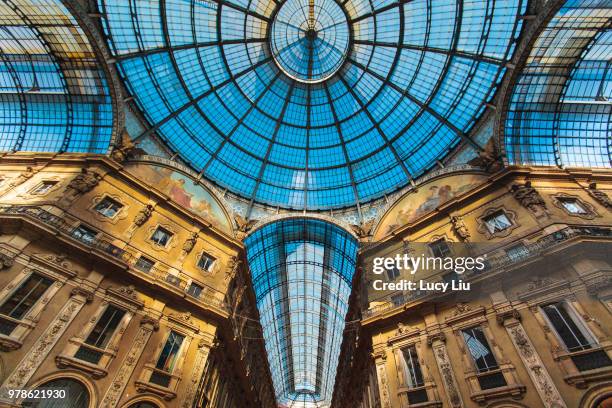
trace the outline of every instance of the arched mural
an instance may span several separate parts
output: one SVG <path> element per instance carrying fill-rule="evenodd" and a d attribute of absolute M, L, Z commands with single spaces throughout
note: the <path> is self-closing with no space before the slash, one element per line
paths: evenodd
<path fill-rule="evenodd" d="M 481 173 L 468 174 L 462 173 L 461 174 L 455 173 L 428 180 L 417 188 L 409 191 L 396 202 L 382 217 L 376 229 L 374 236 L 375 240 L 383 237 L 400 226 L 411 223 L 429 213 L 436 208 L 454 198 L 462 195 L 483 183 L 487 181 L 487 176 Z"/>
<path fill-rule="evenodd" d="M 219 200 L 206 188 L 194 178 L 186 173 L 163 163 L 139 162 L 130 163 L 126 167 L 127 171 L 145 183 L 155 188 L 180 206 L 209 222 L 215 227 L 224 232 L 232 234 L 232 229 L 229 216 Z"/>

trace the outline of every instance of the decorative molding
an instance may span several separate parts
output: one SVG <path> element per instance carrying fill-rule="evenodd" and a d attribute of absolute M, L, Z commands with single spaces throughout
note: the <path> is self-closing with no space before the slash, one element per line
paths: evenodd
<path fill-rule="evenodd" d="M 612 201 L 607 194 L 607 193 L 601 190 L 597 189 L 597 185 L 593 182 L 594 183 L 590 183 L 587 190 L 591 197 L 593 198 L 600 204 L 612 212 Z"/>
<path fill-rule="evenodd" d="M 455 408 L 461 408 L 464 406 L 448 355 L 446 351 L 445 343 L 441 341 L 437 341 L 432 346 L 439 371 L 442 378 L 444 387 L 449 401 L 450 407 Z"/>
<path fill-rule="evenodd" d="M 518 202 L 522 206 L 531 212 L 537 219 L 548 217 L 549 215 L 546 203 L 540 194 L 532 185 L 530 181 L 526 181 L 523 185 L 519 184 L 513 184 L 510 189 L 510 193 Z"/>
<path fill-rule="evenodd" d="M 522 301 L 528 302 L 531 305 L 535 303 L 540 303 L 556 299 L 560 299 L 568 296 L 571 294 L 570 287 L 570 282 L 566 280 L 554 280 L 550 278 L 535 276 L 527 285 L 527 290 L 517 293 L 518 298 Z"/>
<path fill-rule="evenodd" d="M 468 229 L 463 220 L 462 216 L 456 215 L 450 217 L 450 221 L 454 232 L 462 241 L 469 242 L 471 235 Z"/>
<path fill-rule="evenodd" d="M 68 326 L 74 319 L 85 303 L 77 297 L 71 297 L 68 302 L 35 343 L 8 378 L 3 383 L 2 388 L 7 389 L 24 388 L 27 383 L 46 358 L 48 354 L 63 334 Z"/>
<path fill-rule="evenodd" d="M 193 318 L 190 312 L 184 313 L 170 313 L 167 317 L 170 322 L 180 325 L 196 333 L 200 332 L 200 328 L 197 322 Z"/>
<path fill-rule="evenodd" d="M 565 408 L 566 406 L 546 368 L 520 322 L 516 321 L 510 325 L 506 325 L 506 329 L 520 357 L 528 372 L 543 403 L 546 408 Z"/>
<path fill-rule="evenodd" d="M 554 206 L 560 209 L 567 215 L 581 218 L 591 220 L 599 216 L 594 207 L 594 206 L 589 203 L 582 200 L 579 196 L 562 193 L 558 193 L 550 195 L 552 202 Z M 580 206 L 586 211 L 583 214 L 579 213 L 573 213 L 567 210 L 560 200 L 564 198 L 575 199 L 579 206 Z"/>
<path fill-rule="evenodd" d="M 380 364 L 376 364 L 377 377 L 378 381 L 379 391 L 381 401 L 381 408 L 392 408 L 390 401 L 390 395 L 388 387 L 388 380 L 386 370 L 384 363 Z"/>
<path fill-rule="evenodd" d="M 491 239 L 497 237 L 506 237 L 510 235 L 514 229 L 518 228 L 521 225 L 516 221 L 517 217 L 515 212 L 508 210 L 502 206 L 497 207 L 493 207 L 486 210 L 479 216 L 477 218 L 477 230 L 482 234 L 488 239 Z M 493 232 L 495 233 L 490 232 L 484 220 L 487 217 L 499 211 L 503 211 L 510 221 L 511 225 L 507 228 L 501 231 Z"/>
<path fill-rule="evenodd" d="M 153 331 L 156 331 L 159 327 L 158 321 L 148 316 L 143 316 L 139 329 L 133 341 L 131 346 L 107 391 L 101 403 L 100 408 L 113 408 L 117 406 L 120 399 L 135 368 L 136 364 L 140 358 L 145 347 Z"/>
<path fill-rule="evenodd" d="M 71 180 L 66 187 L 63 195 L 59 202 L 60 207 L 70 205 L 78 196 L 89 192 L 95 188 L 99 183 L 102 177 L 99 173 L 83 168 L 80 173 Z"/>
<path fill-rule="evenodd" d="M 393 335 L 387 340 L 387 344 L 390 345 L 397 342 L 410 338 L 417 338 L 420 334 L 420 329 L 417 327 L 409 327 L 400 322 L 397 326 L 397 329 Z"/>
<path fill-rule="evenodd" d="M 0 252 L 0 270 L 7 269 L 13 266 L 14 265 L 16 256 Z"/>
<path fill-rule="evenodd" d="M 458 325 L 462 326 L 470 324 L 477 324 L 482 321 L 486 320 L 485 313 L 487 309 L 483 306 L 472 307 L 471 305 L 462 302 L 458 302 L 455 306 L 452 316 L 446 317 L 445 322 L 449 325 Z"/>
<path fill-rule="evenodd" d="M 194 401 L 199 381 L 201 380 L 209 353 L 210 349 L 209 344 L 203 338 L 198 344 L 198 349 L 195 357 L 195 361 L 192 369 L 191 378 L 187 386 L 187 390 L 184 392 L 184 396 L 180 406 L 183 408 L 190 408 L 194 405 Z"/>
<path fill-rule="evenodd" d="M 129 304 L 138 309 L 142 309 L 145 303 L 138 298 L 138 293 L 133 285 L 124 286 L 115 288 L 114 287 L 110 287 L 106 289 L 106 293 L 115 297 Z"/>
<path fill-rule="evenodd" d="M 112 194 L 108 194 L 98 195 L 93 198 L 89 207 L 89 210 L 98 221 L 112 224 L 116 224 L 120 220 L 127 218 L 129 211 L 129 205 L 125 203 L 119 195 Z M 95 208 L 99 203 L 105 199 L 106 197 L 115 201 L 121 205 L 121 207 L 117 213 L 112 217 L 107 217 L 99 213 Z"/>

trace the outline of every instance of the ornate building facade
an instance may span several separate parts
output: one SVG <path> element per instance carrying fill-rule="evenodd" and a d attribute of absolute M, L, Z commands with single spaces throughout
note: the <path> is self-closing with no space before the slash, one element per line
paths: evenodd
<path fill-rule="evenodd" d="M 0 407 L 71 408 L 273 408 L 428 408 L 606 408 L 612 406 L 612 69 L 612 5 L 600 0 L 346 1 L 318 0 L 0 0 Z M 400 260 L 448 260 L 453 266 L 400 267 Z"/>

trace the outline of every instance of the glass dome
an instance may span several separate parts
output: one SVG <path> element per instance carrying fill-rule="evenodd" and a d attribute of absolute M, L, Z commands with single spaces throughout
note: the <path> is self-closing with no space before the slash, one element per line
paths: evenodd
<path fill-rule="evenodd" d="M 431 0 L 398 1 L 328 0 L 181 0 L 151 1 L 99 0 L 103 26 L 118 68 L 135 100 L 151 125 L 140 137 L 156 134 L 185 161 L 205 177 L 249 200 L 279 207 L 312 210 L 345 207 L 375 199 L 400 188 L 437 165 L 463 139 L 475 145 L 466 135 L 491 99 L 512 54 L 521 26 L 526 0 L 469 0 L 465 1 Z"/>

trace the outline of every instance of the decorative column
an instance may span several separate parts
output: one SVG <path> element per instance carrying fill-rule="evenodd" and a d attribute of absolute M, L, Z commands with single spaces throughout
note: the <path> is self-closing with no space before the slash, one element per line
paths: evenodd
<path fill-rule="evenodd" d="M 512 309 L 498 313 L 497 318 L 498 322 L 504 326 L 530 376 L 543 403 L 546 408 L 566 408 L 566 405 L 558 391 L 553 381 L 545 367 L 532 343 L 526 333 L 520 321 L 520 315 L 517 310 Z"/>
<path fill-rule="evenodd" d="M 183 408 L 189 408 L 194 406 L 194 401 L 196 397 L 196 393 L 199 383 L 202 379 L 205 367 L 211 347 L 211 343 L 205 339 L 201 339 L 198 344 L 198 349 L 195 357 L 193 366 L 190 377 L 190 381 L 187 385 L 187 390 L 185 391 L 183 399 L 180 406 Z"/>
<path fill-rule="evenodd" d="M 112 408 L 116 406 L 127 385 L 127 383 L 132 374 L 145 346 L 153 332 L 159 329 L 158 320 L 144 315 L 140 323 L 140 327 L 129 350 L 106 393 L 100 405 L 101 408 Z"/>
<path fill-rule="evenodd" d="M 375 350 L 372 356 L 374 357 L 378 383 L 380 400 L 381 404 L 381 408 L 391 408 L 390 397 L 387 374 L 385 365 L 387 357 L 385 348 L 380 348 L 382 349 Z"/>
<path fill-rule="evenodd" d="M 2 385 L 2 389 L 23 389 L 27 383 L 43 362 L 49 353 L 75 317 L 85 304 L 92 301 L 93 297 L 92 293 L 79 287 L 77 287 L 72 290 L 70 299 L 25 356 Z"/>
<path fill-rule="evenodd" d="M 448 355 L 446 349 L 446 336 L 441 332 L 429 335 L 427 340 L 433 351 L 443 383 L 449 402 L 451 408 L 463 408 L 463 403 Z"/>

